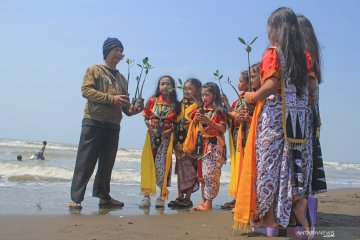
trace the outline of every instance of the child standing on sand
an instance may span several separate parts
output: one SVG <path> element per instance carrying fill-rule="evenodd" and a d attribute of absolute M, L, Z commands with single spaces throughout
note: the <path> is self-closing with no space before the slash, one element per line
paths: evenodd
<path fill-rule="evenodd" d="M 249 80 L 248 71 L 243 71 L 240 75 L 238 84 L 238 88 L 240 92 L 240 98 L 233 102 L 231 106 L 231 112 L 227 113 L 230 121 L 229 138 L 230 147 L 231 167 L 231 178 L 229 186 L 229 195 L 235 197 L 237 188 L 238 176 L 238 172 L 239 168 L 240 158 L 239 153 L 243 154 L 242 148 L 245 146 L 246 140 L 246 133 L 249 126 L 249 120 L 250 120 L 243 97 L 244 92 L 248 90 L 249 86 Z M 221 206 L 222 209 L 233 209 L 235 205 L 235 198 L 230 202 L 228 202 Z M 240 131 L 240 139 L 238 144 L 238 135 Z"/>
<path fill-rule="evenodd" d="M 201 211 L 212 210 L 212 201 L 218 195 L 220 184 L 221 168 L 224 162 L 225 141 L 224 140 L 223 135 L 226 130 L 226 114 L 223 108 L 219 87 L 215 83 L 209 82 L 204 84 L 201 90 L 201 96 L 203 104 L 204 104 L 202 108 L 197 110 L 193 119 L 190 124 L 187 136 L 184 145 L 184 151 L 188 153 L 195 153 L 200 156 L 198 164 L 198 177 L 201 184 L 202 196 L 202 203 L 195 207 L 194 210 Z"/>
<path fill-rule="evenodd" d="M 188 154 L 183 151 L 183 144 L 185 140 L 192 117 L 193 118 L 196 111 L 200 106 L 198 106 L 201 102 L 201 91 L 202 83 L 197 79 L 191 78 L 186 80 L 184 86 L 184 97 L 181 103 L 181 111 L 178 116 L 175 131 L 174 147 L 176 158 L 176 162 L 175 173 L 177 174 L 178 194 L 177 200 L 171 201 L 168 205 L 169 207 L 178 208 L 188 208 L 193 206 L 191 199 L 191 194 L 199 189 L 199 185 L 197 177 L 197 158 L 191 154 Z"/>
<path fill-rule="evenodd" d="M 170 89 L 175 89 L 175 80 L 170 76 L 166 75 L 159 79 L 155 93 L 148 101 L 143 112 L 145 123 L 148 129 L 141 159 L 141 192 L 145 195 L 139 206 L 141 208 L 149 208 L 151 204 L 150 199 L 150 195 L 154 195 L 156 192 L 156 184 L 160 189 L 160 194 L 156 201 L 155 207 L 161 208 L 164 207 L 165 200 L 168 198 L 168 191 L 167 187 L 170 186 L 173 143 L 173 133 L 178 111 L 178 104 L 176 91 Z"/>
<path fill-rule="evenodd" d="M 305 118 L 308 100 L 307 81 L 308 75 L 303 45 L 295 13 L 291 9 L 283 7 L 273 12 L 268 21 L 268 36 L 272 46 L 265 51 L 260 65 L 262 86 L 258 91 L 245 93 L 245 103 L 257 103 L 246 146 L 243 164 L 241 171 L 236 205 L 234 214 L 235 226 L 249 232 L 251 220 L 256 221 L 253 231 L 270 236 L 276 236 L 280 227 L 286 228 L 289 222 L 292 200 L 292 179 L 294 175 L 292 162 L 296 156 L 305 146 L 306 138 L 305 134 L 306 124 Z"/>

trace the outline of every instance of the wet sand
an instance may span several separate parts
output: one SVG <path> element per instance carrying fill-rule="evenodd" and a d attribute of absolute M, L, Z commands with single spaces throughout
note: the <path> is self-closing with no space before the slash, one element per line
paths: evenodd
<path fill-rule="evenodd" d="M 145 213 L 141 210 L 135 215 L 125 215 L 120 211 L 115 214 L 103 209 L 96 214 L 88 214 L 81 212 L 73 212 L 66 215 L 0 215 L 0 239 L 9 240 L 31 239 L 38 240 L 57 239 L 88 240 L 117 239 L 249 239 L 263 239 L 264 237 L 255 233 L 247 234 L 232 230 L 233 218 L 232 212 L 216 210 L 205 212 L 197 212 L 189 210 L 177 211 L 170 211 L 166 208 L 163 212 L 159 211 L 154 215 Z M 315 239 L 360 239 L 360 189 L 338 189 L 317 195 L 319 202 L 317 225 Z M 273 239 L 285 239 L 292 238 L 292 231 L 288 228 L 286 237 L 279 237 Z M 154 211 L 153 205 L 149 211 Z M 65 207 L 63 211 L 68 211 Z"/>

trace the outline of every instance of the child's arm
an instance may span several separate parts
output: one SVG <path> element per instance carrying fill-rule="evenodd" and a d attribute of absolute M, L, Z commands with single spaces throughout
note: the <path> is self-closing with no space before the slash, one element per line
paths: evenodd
<path fill-rule="evenodd" d="M 253 103 L 257 101 L 265 99 L 276 92 L 278 87 L 278 82 L 280 81 L 276 78 L 274 77 L 270 77 L 272 78 L 267 79 L 260 89 L 255 92 L 246 92 L 244 96 L 244 99 L 246 103 Z"/>

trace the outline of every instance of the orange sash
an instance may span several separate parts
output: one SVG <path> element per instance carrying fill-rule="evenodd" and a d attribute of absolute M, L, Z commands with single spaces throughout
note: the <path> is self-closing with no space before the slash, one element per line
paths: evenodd
<path fill-rule="evenodd" d="M 266 100 L 262 100 L 257 102 L 251 124 L 247 140 L 246 142 L 243 160 L 240 164 L 242 165 L 240 168 L 238 188 L 236 198 L 236 203 L 234 211 L 234 229 L 239 229 L 245 232 L 249 232 L 251 228 L 250 227 L 250 221 L 252 214 L 256 213 L 256 188 L 255 190 L 257 168 L 256 167 L 256 150 L 255 146 L 256 142 L 258 120 L 258 116 L 261 112 L 263 106 Z"/>

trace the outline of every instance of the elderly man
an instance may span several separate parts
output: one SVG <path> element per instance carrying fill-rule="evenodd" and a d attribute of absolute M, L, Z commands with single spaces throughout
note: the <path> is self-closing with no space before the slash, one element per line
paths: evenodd
<path fill-rule="evenodd" d="M 120 123 L 122 118 L 122 112 L 129 116 L 139 113 L 143 108 L 136 109 L 130 106 L 127 89 L 127 82 L 123 75 L 116 68 L 117 64 L 124 58 L 123 54 L 124 48 L 121 42 L 115 38 L 107 38 L 103 45 L 103 55 L 105 62 L 101 65 L 93 65 L 87 69 L 82 85 L 82 96 L 87 99 L 84 110 L 84 115 L 82 123 L 82 128 L 71 188 L 71 201 L 68 205 L 70 209 L 82 209 L 81 203 L 84 199 L 87 184 L 95 168 L 97 161 L 98 165 L 93 187 L 93 196 L 99 198 L 99 207 L 123 207 L 124 203 L 115 199 L 110 196 L 110 183 L 111 175 L 117 153 L 120 127 Z"/>

